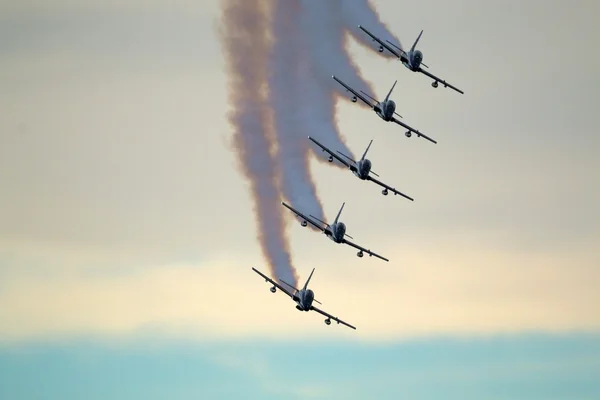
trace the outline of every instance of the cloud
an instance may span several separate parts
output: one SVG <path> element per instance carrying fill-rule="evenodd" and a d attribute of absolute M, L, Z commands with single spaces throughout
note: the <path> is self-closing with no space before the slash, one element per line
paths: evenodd
<path fill-rule="evenodd" d="M 251 271 L 252 263 L 242 260 L 211 259 L 200 265 L 178 264 L 111 272 L 95 270 L 50 268 L 45 271 L 20 266 L 30 264 L 23 259 L 13 258 L 11 272 L 4 275 L 0 291 L 0 336 L 8 341 L 40 337 L 65 337 L 82 335 L 120 337 L 152 331 L 165 336 L 188 337 L 200 340 L 226 338 L 342 338 L 364 340 L 382 340 L 441 334 L 486 334 L 527 330 L 562 331 L 600 329 L 600 320 L 595 309 L 600 299 L 595 282 L 600 279 L 593 247 L 549 255 L 539 253 L 521 254 L 495 251 L 467 238 L 455 239 L 434 252 L 426 246 L 410 243 L 411 250 L 402 254 L 383 248 L 396 261 L 394 269 L 372 259 L 336 264 L 323 261 L 310 261 L 316 269 L 311 285 L 324 309 L 357 326 L 356 332 L 336 325 L 326 327 L 318 314 L 298 312 L 282 293 L 271 294 L 266 283 Z M 301 281 L 305 279 L 309 269 L 304 268 Z"/>

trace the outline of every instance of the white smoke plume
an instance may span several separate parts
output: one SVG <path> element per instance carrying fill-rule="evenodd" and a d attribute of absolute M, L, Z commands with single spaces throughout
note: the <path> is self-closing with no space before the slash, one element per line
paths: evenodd
<path fill-rule="evenodd" d="M 229 92 L 232 109 L 229 115 L 229 119 L 234 129 L 233 144 L 240 157 L 240 168 L 249 181 L 254 200 L 254 207 L 258 225 L 258 238 L 264 255 L 267 259 L 272 273 L 276 276 L 296 283 L 297 275 L 291 261 L 283 216 L 280 212 L 280 193 L 276 183 L 277 172 L 276 164 L 271 155 L 271 143 L 267 134 L 269 110 L 264 94 L 263 86 L 266 79 L 268 47 L 268 24 L 260 0 L 225 0 L 223 4 L 223 14 L 220 35 L 229 72 Z"/>
<path fill-rule="evenodd" d="M 357 25 L 362 23 L 375 33 L 397 41 L 381 21 L 372 5 L 365 0 L 224 0 L 225 14 L 231 17 L 224 20 L 223 36 L 232 81 L 239 83 L 230 85 L 234 110 L 231 120 L 236 130 L 234 138 L 255 198 L 262 248 L 274 271 L 283 279 L 297 276 L 291 265 L 282 217 L 289 212 L 279 204 L 279 196 L 283 197 L 295 208 L 325 221 L 323 209 L 310 171 L 309 154 L 316 154 L 319 161 L 327 161 L 324 153 L 310 142 L 306 136 L 312 136 L 334 151 L 338 150 L 353 158 L 354 154 L 348 148 L 337 124 L 335 102 L 338 97 L 350 98 L 345 90 L 331 78 L 333 74 L 358 89 L 372 91 L 372 85 L 362 75 L 347 51 L 347 39 L 351 35 L 370 48 L 377 50 Z M 266 85 L 266 99 L 261 96 Z M 272 147 L 271 138 L 277 142 Z M 271 151 L 275 147 L 274 159 Z"/>
<path fill-rule="evenodd" d="M 374 41 L 368 35 L 358 28 L 358 25 L 361 25 L 375 35 L 384 40 L 388 40 L 402 48 L 401 43 L 397 37 L 390 32 L 386 25 L 382 21 L 371 1 L 365 0 L 351 1 L 340 1 L 342 7 L 341 14 L 348 30 L 356 40 L 364 46 L 378 53 L 379 45 Z M 380 54 L 390 59 L 397 59 L 394 55 L 387 51 Z"/>

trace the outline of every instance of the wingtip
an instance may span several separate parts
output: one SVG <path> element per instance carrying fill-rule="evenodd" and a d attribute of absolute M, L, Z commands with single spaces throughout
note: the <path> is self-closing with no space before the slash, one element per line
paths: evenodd
<path fill-rule="evenodd" d="M 361 24 L 358 24 L 358 27 L 361 28 Z"/>

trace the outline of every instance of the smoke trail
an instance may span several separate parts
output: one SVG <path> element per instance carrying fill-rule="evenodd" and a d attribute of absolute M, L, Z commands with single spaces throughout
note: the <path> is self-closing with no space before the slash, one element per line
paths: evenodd
<path fill-rule="evenodd" d="M 341 14 L 350 33 L 364 46 L 378 53 L 379 45 L 371 39 L 368 35 L 358 28 L 359 24 L 364 26 L 368 30 L 383 40 L 389 40 L 402 48 L 402 46 L 398 38 L 390 32 L 386 25 L 381 21 L 380 17 L 370 0 L 357 0 L 355 1 L 346 1 L 342 2 L 342 10 Z M 394 55 L 385 50 L 382 54 L 389 59 L 395 59 Z"/>
<path fill-rule="evenodd" d="M 272 19 L 271 28 L 274 42 L 269 59 L 269 99 L 273 112 L 274 129 L 278 142 L 277 156 L 281 175 L 280 183 L 283 194 L 292 205 L 304 213 L 311 214 L 323 220 L 323 209 L 316 193 L 316 187 L 310 175 L 308 154 L 310 149 L 309 145 L 308 134 L 316 136 L 331 136 L 332 132 L 315 131 L 316 126 L 310 122 L 314 116 L 305 112 L 306 105 L 315 100 L 307 90 L 306 85 L 310 80 L 307 74 L 307 60 L 297 21 L 299 5 L 297 0 L 273 0 L 272 5 Z M 326 118 L 331 119 L 331 114 Z"/>
<path fill-rule="evenodd" d="M 233 138 L 235 148 L 240 155 L 241 169 L 250 182 L 250 186 L 254 199 L 254 205 L 258 226 L 258 237 L 264 256 L 268 259 L 273 275 L 297 283 L 297 274 L 292 265 L 281 211 L 279 193 L 276 183 L 276 167 L 270 153 L 271 144 L 268 139 L 267 130 L 268 107 L 263 97 L 268 46 L 266 35 L 268 26 L 260 0 L 224 0 L 223 5 L 223 22 L 220 33 L 229 70 L 230 84 L 229 91 L 232 108 L 229 115 L 229 119 L 235 130 Z"/>

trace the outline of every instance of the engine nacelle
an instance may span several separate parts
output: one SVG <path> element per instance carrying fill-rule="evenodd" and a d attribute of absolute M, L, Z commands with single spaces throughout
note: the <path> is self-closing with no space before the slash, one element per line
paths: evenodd
<path fill-rule="evenodd" d="M 304 219 L 301 223 L 302 228 L 303 227 L 306 227 L 307 225 L 307 221 L 305 220 Z"/>
<path fill-rule="evenodd" d="M 383 52 L 384 50 L 383 46 L 380 46 L 378 50 L 380 51 L 378 52 Z"/>
<path fill-rule="evenodd" d="M 382 194 L 385 196 L 389 195 L 388 194 L 388 190 L 387 189 L 383 189 L 385 190 L 382 190 Z"/>
<path fill-rule="evenodd" d="M 326 320 L 324 321 L 326 325 L 330 325 L 331 323 L 331 322 L 330 318 L 326 318 L 328 319 L 324 319 Z"/>
<path fill-rule="evenodd" d="M 331 162 L 329 163 L 333 162 L 334 159 L 333 156 L 329 156 L 328 161 L 329 162 Z"/>
<path fill-rule="evenodd" d="M 360 259 L 361 258 L 365 255 L 364 254 L 362 250 L 358 252 L 357 255 Z"/>
<path fill-rule="evenodd" d="M 405 134 L 406 137 L 409 138 L 410 138 L 412 134 L 411 131 L 407 131 Z"/>
<path fill-rule="evenodd" d="M 435 81 L 432 83 L 432 87 L 437 88 L 438 86 L 438 81 Z"/>
<path fill-rule="evenodd" d="M 273 293 L 277 292 L 276 291 L 276 287 L 274 286 L 270 288 L 270 291 Z"/>
<path fill-rule="evenodd" d="M 356 102 L 357 101 L 357 97 L 355 96 L 354 95 L 351 99 L 352 102 Z"/>

